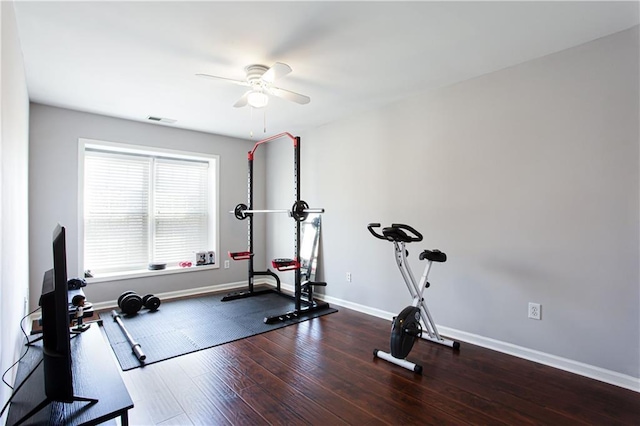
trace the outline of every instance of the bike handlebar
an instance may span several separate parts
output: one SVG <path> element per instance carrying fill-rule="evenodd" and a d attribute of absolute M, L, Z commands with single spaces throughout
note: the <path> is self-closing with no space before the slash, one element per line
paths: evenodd
<path fill-rule="evenodd" d="M 369 223 L 367 226 L 367 228 L 372 235 L 377 238 L 380 239 L 386 240 L 386 238 L 382 235 L 378 234 L 377 232 L 372 229 L 374 228 L 378 228 L 381 226 L 380 223 Z"/>
<path fill-rule="evenodd" d="M 379 228 L 381 223 L 369 223 L 367 227 L 370 233 L 376 238 L 390 241 L 407 242 L 417 242 L 422 241 L 423 238 L 422 234 L 409 225 L 403 224 L 393 224 L 389 227 L 383 228 L 382 235 L 376 232 L 373 228 Z M 407 231 L 413 235 L 410 235 L 403 231 Z"/>

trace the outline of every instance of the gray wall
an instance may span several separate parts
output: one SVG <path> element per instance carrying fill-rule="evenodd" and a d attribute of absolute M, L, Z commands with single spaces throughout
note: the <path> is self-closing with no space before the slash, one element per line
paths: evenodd
<path fill-rule="evenodd" d="M 409 246 L 414 273 L 423 270 L 417 255 L 424 248 L 441 248 L 450 260 L 433 268 L 426 298 L 439 325 L 640 378 L 639 210 L 638 31 L 637 27 L 599 40 L 325 126 L 302 134 L 302 199 L 324 208 L 321 269 L 328 296 L 385 312 L 397 312 L 411 301 L 394 262 L 392 245 L 372 238 L 366 228 L 367 222 L 408 223 L 424 234 L 424 242 Z M 280 172 L 291 167 L 287 146 L 271 145 L 267 156 L 268 208 L 280 208 L 291 192 L 273 188 L 287 188 L 291 179 Z M 274 219 L 269 222 L 267 258 L 277 257 L 290 250 L 289 239 L 276 238 L 289 230 L 284 222 Z M 542 321 L 527 319 L 527 302 L 542 303 Z M 352 272 L 353 282 L 346 282 L 345 273 Z"/>
<path fill-rule="evenodd" d="M 1 1 L 0 6 L 1 47 L 0 92 L 1 96 L 0 119 L 0 313 L 0 372 L 4 372 L 18 357 L 22 350 L 22 335 L 20 331 L 20 319 L 26 314 L 24 301 L 28 293 L 28 170 L 28 133 L 29 103 L 22 56 L 19 42 L 13 2 Z M 3 406 L 10 394 L 10 389 L 2 384 L 0 388 L 0 401 Z M 16 370 L 14 369 L 5 378 L 9 383 L 13 382 Z M 0 424 L 4 424 L 4 415 L 0 420 Z"/>
<path fill-rule="evenodd" d="M 239 221 L 227 212 L 240 202 L 246 203 L 247 183 L 247 153 L 254 143 L 245 140 L 108 117 L 37 104 L 32 104 L 30 122 L 29 188 L 30 206 L 30 240 L 31 306 L 37 303 L 43 272 L 51 267 L 51 234 L 57 222 L 67 227 L 67 253 L 69 276 L 81 276 L 78 256 L 78 138 L 85 138 L 219 155 L 220 246 L 218 252 L 219 263 L 228 258 L 227 251 L 246 251 L 246 221 Z M 114 301 L 124 290 L 133 290 L 142 294 L 171 292 L 229 283 L 246 282 L 246 262 L 231 262 L 230 269 L 219 269 L 88 284 L 84 291 L 92 303 Z M 264 160 L 255 169 L 257 192 L 264 194 Z M 264 260 L 264 243 L 256 246 L 256 260 Z M 257 237 L 264 241 L 264 223 L 257 223 Z M 262 202 L 263 196 L 258 195 L 255 202 Z"/>

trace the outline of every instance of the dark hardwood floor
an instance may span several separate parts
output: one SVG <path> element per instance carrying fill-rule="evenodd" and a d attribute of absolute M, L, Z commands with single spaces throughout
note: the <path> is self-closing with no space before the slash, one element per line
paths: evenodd
<path fill-rule="evenodd" d="M 640 393 L 635 392 L 462 342 L 460 352 L 425 341 L 419 341 L 408 358 L 424 365 L 422 377 L 372 356 L 374 348 L 388 349 L 390 322 L 336 306 L 340 312 L 281 329 L 122 373 L 135 405 L 128 416 L 132 425 L 202 425 L 315 424 L 323 425 L 346 424 L 370 425 L 383 424 L 454 424 L 562 425 L 579 424 L 602 425 L 640 425 Z"/>

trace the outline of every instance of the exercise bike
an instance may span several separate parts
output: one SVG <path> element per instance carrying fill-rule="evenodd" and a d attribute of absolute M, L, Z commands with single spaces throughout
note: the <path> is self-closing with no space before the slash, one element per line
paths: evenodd
<path fill-rule="evenodd" d="M 419 338 L 451 347 L 458 351 L 460 343 L 441 337 L 433 320 L 423 296 L 425 289 L 430 286 L 427 278 L 433 262 L 443 262 L 447 260 L 446 254 L 438 250 L 424 250 L 419 256 L 419 260 L 427 260 L 421 279 L 417 282 L 407 262 L 408 251 L 404 248 L 407 243 L 422 241 L 423 237 L 420 233 L 410 226 L 402 224 L 393 224 L 382 229 L 382 235 L 373 229 L 381 227 L 380 223 L 370 223 L 367 227 L 371 234 L 376 238 L 392 242 L 394 246 L 396 263 L 413 299 L 412 304 L 403 309 L 393 320 L 392 324 L 390 344 L 390 354 L 374 348 L 374 356 L 385 360 L 420 374 L 422 373 L 422 366 L 406 360 L 415 342 Z"/>

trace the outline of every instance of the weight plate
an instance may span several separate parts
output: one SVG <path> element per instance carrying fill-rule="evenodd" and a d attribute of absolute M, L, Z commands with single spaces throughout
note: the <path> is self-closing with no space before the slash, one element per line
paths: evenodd
<path fill-rule="evenodd" d="M 156 311 L 159 307 L 161 303 L 161 301 L 158 297 L 151 295 L 144 304 L 145 308 L 149 309 L 151 311 Z"/>
<path fill-rule="evenodd" d="M 297 221 L 301 222 L 305 220 L 308 216 L 308 212 L 303 211 L 309 209 L 309 205 L 305 201 L 301 200 L 295 202 L 292 207 L 291 212 L 292 217 Z"/>
<path fill-rule="evenodd" d="M 122 299 L 120 308 L 125 314 L 130 315 L 136 314 L 142 307 L 142 299 L 139 295 L 135 294 L 129 294 Z"/>
<path fill-rule="evenodd" d="M 236 206 L 234 210 L 234 214 L 237 219 L 242 220 L 246 219 L 249 216 L 245 212 L 248 208 L 249 207 L 245 204 L 241 203 Z"/>
<path fill-rule="evenodd" d="M 117 304 L 120 308 L 121 307 L 121 303 L 125 296 L 126 296 L 130 294 L 135 294 L 135 292 L 133 291 L 126 291 L 122 293 L 117 300 Z"/>
<path fill-rule="evenodd" d="M 143 306 L 147 307 L 147 302 L 149 299 L 149 298 L 153 297 L 153 294 L 145 294 L 147 295 L 143 296 L 142 301 Z"/>

